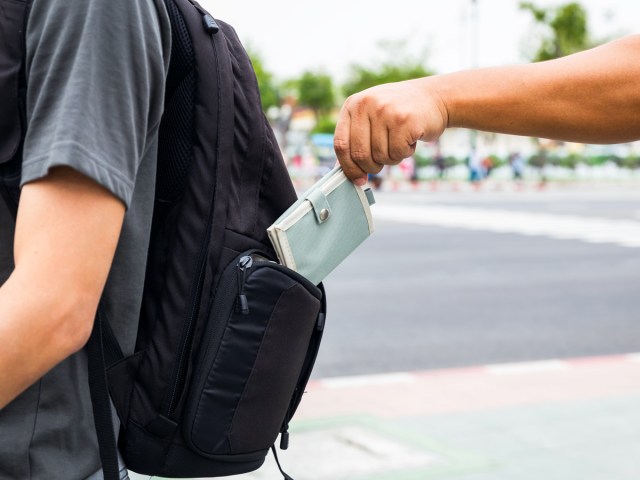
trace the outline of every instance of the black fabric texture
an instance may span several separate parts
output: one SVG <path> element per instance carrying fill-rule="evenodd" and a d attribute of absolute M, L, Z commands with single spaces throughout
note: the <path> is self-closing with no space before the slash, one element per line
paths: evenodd
<path fill-rule="evenodd" d="M 279 432 L 301 371 L 320 306 L 320 300 L 295 279 L 278 269 L 272 268 L 267 263 L 254 271 L 244 283 L 243 292 L 248 301 L 249 311 L 246 316 L 234 310 L 239 289 L 232 289 L 223 299 L 228 303 L 222 308 L 214 308 L 212 315 L 231 315 L 227 318 L 210 318 L 211 329 L 221 323 L 224 328 L 219 344 L 207 345 L 207 351 L 201 357 L 200 367 L 204 373 L 203 382 L 195 383 L 191 394 L 195 407 L 187 416 L 187 434 L 194 447 L 208 455 L 244 453 L 269 448 Z M 205 335 L 216 343 L 215 335 Z M 237 283 L 234 275 L 229 284 Z"/>
<path fill-rule="evenodd" d="M 256 266 L 240 288 L 235 261 L 240 253 L 257 248 L 270 258 L 274 255 L 265 231 L 297 198 L 272 130 L 261 109 L 258 84 L 250 61 L 232 26 L 216 20 L 221 29 L 215 35 L 205 29 L 204 10 L 192 0 L 165 0 L 172 25 L 172 53 L 166 88 L 165 109 L 161 124 L 155 204 L 143 298 L 135 355 L 110 367 L 112 397 L 123 423 L 120 439 L 121 451 L 129 469 L 142 474 L 174 477 L 213 477 L 247 472 L 259 468 L 276 436 L 297 405 L 319 347 L 316 319 L 324 304 L 322 291 L 284 267 L 274 264 Z M 235 303 L 241 287 L 249 300 L 250 315 L 235 314 Z"/>
<path fill-rule="evenodd" d="M 30 5 L 30 1 L 17 2 L 10 0 L 0 0 L 0 37 L 3 47 L 0 51 L 0 195 L 6 204 L 12 216 L 16 218 L 20 193 L 19 189 L 21 174 L 22 149 L 26 125 L 25 104 L 24 66 L 25 50 L 25 38 L 24 34 Z"/>
<path fill-rule="evenodd" d="M 234 29 L 224 22 L 219 22 L 224 32 L 233 74 L 234 124 L 233 162 L 231 166 L 231 177 L 236 190 L 229 198 L 229 208 L 235 214 L 227 221 L 229 229 L 255 239 L 270 247 L 266 232 L 267 227 L 296 200 L 296 195 L 278 145 L 271 129 L 262 111 L 259 91 L 256 77 L 249 58 Z"/>
<path fill-rule="evenodd" d="M 252 451 L 266 448 L 274 443 L 282 425 L 306 357 L 311 336 L 320 307 L 320 301 L 312 295 L 299 283 L 282 293 L 273 309 L 251 372 L 236 408 L 229 434 L 229 444 L 232 452 Z"/>
<path fill-rule="evenodd" d="M 137 424 L 129 422 L 127 429 L 127 435 L 122 439 L 120 444 L 123 452 L 123 459 L 130 470 L 145 475 L 155 475 L 173 478 L 224 476 L 235 475 L 250 472 L 259 468 L 264 462 L 268 451 L 256 453 L 252 455 L 228 456 L 218 459 L 207 458 L 200 456 L 184 445 L 174 443 L 168 450 L 166 443 L 161 439 L 148 433 Z"/>
<path fill-rule="evenodd" d="M 0 40 L 3 45 L 0 51 L 0 165 L 10 160 L 16 155 L 23 136 L 23 125 L 21 120 L 19 100 L 22 67 L 25 54 L 25 47 L 24 30 L 29 3 L 28 1 L 0 0 Z"/>
<path fill-rule="evenodd" d="M 169 15 L 173 19 L 172 28 L 172 51 L 165 93 L 165 111 L 159 134 L 157 183 L 156 188 L 156 202 L 172 204 L 182 197 L 188 172 L 193 156 L 193 143 L 195 79 L 195 59 L 191 39 L 186 25 L 173 2 L 166 2 Z"/>
<path fill-rule="evenodd" d="M 119 349 L 112 332 L 107 334 L 110 328 L 98 312 L 87 347 L 89 368 L 89 381 L 95 425 L 97 435 L 104 478 L 106 480 L 120 480 L 115 432 L 112 417 L 111 404 L 109 394 L 106 370 L 112 358 L 107 357 L 114 356 Z M 116 342 L 115 347 L 111 342 Z"/>

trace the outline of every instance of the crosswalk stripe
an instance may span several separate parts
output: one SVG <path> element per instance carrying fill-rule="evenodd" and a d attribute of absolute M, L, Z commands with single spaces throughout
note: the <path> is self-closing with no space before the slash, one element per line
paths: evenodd
<path fill-rule="evenodd" d="M 413 224 L 517 234 L 531 236 L 542 236 L 557 239 L 577 240 L 592 243 L 609 243 L 631 248 L 640 248 L 640 222 L 629 220 L 577 216 L 493 209 L 439 206 L 405 205 L 376 205 L 373 212 L 374 220 L 382 220 Z"/>

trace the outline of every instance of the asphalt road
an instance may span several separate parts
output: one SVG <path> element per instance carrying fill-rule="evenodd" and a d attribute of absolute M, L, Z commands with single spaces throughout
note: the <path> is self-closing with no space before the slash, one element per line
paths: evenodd
<path fill-rule="evenodd" d="M 328 314 L 326 332 L 313 376 L 317 378 L 537 360 L 640 352 L 640 248 L 601 243 L 490 231 L 378 220 L 375 234 L 327 278 Z M 378 204 L 401 208 L 405 205 L 421 205 L 505 210 L 517 214 L 525 212 L 637 221 L 640 210 L 640 187 L 637 194 L 634 190 L 564 191 L 504 193 L 378 193 Z"/>

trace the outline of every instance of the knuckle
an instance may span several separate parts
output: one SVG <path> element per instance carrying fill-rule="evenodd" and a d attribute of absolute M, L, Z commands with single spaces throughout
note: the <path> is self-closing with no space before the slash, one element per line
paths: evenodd
<path fill-rule="evenodd" d="M 393 118 L 395 124 L 403 126 L 411 122 L 411 116 L 410 112 L 403 108 L 398 107 L 394 107 L 390 113 Z"/>
<path fill-rule="evenodd" d="M 387 154 L 382 148 L 378 147 L 374 147 L 373 149 L 372 147 L 372 158 L 375 163 L 385 163 L 389 160 L 389 156 Z"/>
<path fill-rule="evenodd" d="M 391 164 L 396 165 L 402 162 L 406 158 L 410 156 L 410 153 L 408 148 L 404 146 L 396 146 L 390 148 L 389 155 L 389 159 Z"/>
<path fill-rule="evenodd" d="M 336 136 L 335 138 L 334 136 L 334 149 L 337 153 L 342 154 L 347 153 L 349 150 L 349 141 L 345 138 L 340 137 Z"/>
<path fill-rule="evenodd" d="M 371 157 L 369 152 L 359 148 L 351 150 L 351 158 L 355 161 L 359 163 L 368 161 Z"/>
<path fill-rule="evenodd" d="M 380 116 L 387 114 L 390 112 L 393 113 L 393 109 L 385 102 L 376 101 L 374 105 L 371 106 L 372 110 L 374 111 L 375 115 Z"/>

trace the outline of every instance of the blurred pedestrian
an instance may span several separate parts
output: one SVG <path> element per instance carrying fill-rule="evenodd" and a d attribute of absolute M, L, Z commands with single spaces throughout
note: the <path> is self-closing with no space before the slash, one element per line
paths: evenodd
<path fill-rule="evenodd" d="M 488 178 L 491 174 L 493 170 L 494 166 L 494 162 L 493 159 L 490 155 L 486 155 L 488 156 L 483 157 L 481 163 L 483 175 L 483 178 Z"/>
<path fill-rule="evenodd" d="M 515 181 L 519 181 L 523 179 L 523 175 L 525 163 L 522 154 L 518 152 L 513 152 L 509 157 L 509 164 L 512 170 L 513 178 Z"/>
<path fill-rule="evenodd" d="M 434 158 L 434 163 L 437 173 L 437 178 L 440 180 L 444 179 L 446 172 L 446 162 L 445 158 L 440 149 L 438 149 Z"/>
<path fill-rule="evenodd" d="M 482 178 L 482 167 L 480 159 L 476 149 L 472 148 L 467 159 L 467 166 L 469 170 L 469 181 L 473 184 L 477 184 Z"/>

